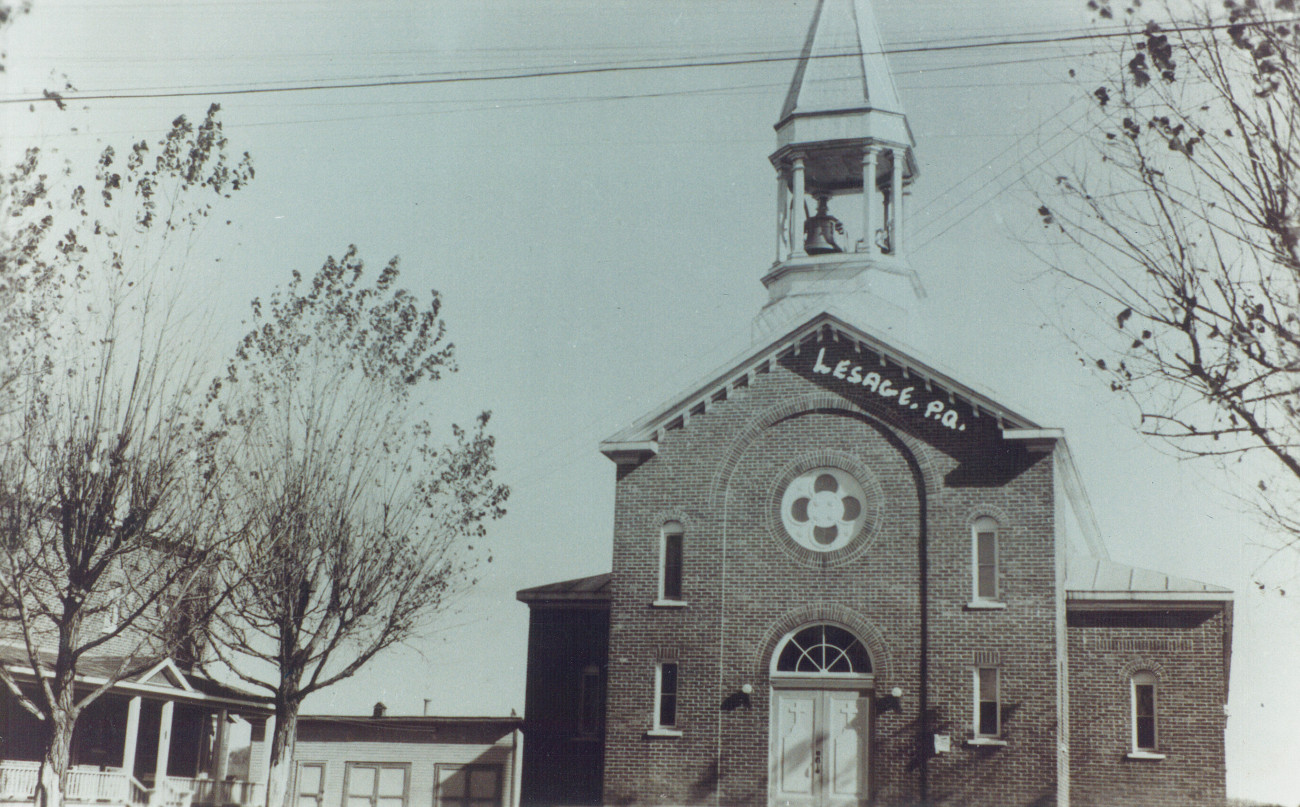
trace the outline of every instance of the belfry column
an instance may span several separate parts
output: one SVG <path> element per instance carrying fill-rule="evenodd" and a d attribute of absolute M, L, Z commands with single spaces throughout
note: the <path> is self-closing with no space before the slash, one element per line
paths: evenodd
<path fill-rule="evenodd" d="M 878 250 L 875 240 L 875 232 L 873 208 L 876 204 L 877 148 L 868 144 L 863 153 L 863 209 L 862 218 L 863 246 L 860 251 L 873 258 L 877 254 Z"/>
<path fill-rule="evenodd" d="M 776 261 L 780 262 L 786 259 L 790 253 L 790 245 L 794 244 L 791 237 L 792 219 L 790 208 L 790 194 L 787 185 L 787 177 L 784 169 L 777 169 L 777 199 L 778 205 L 776 235 Z"/>
<path fill-rule="evenodd" d="M 806 256 L 804 240 L 805 216 L 804 206 L 802 202 L 805 198 L 805 162 L 803 156 L 796 156 L 793 161 L 793 187 L 792 191 L 793 201 L 793 214 L 791 218 L 791 256 L 800 257 Z"/>
<path fill-rule="evenodd" d="M 903 175 L 906 162 L 906 150 L 895 147 L 892 151 L 891 204 L 892 225 L 890 236 L 891 254 L 896 257 L 903 255 Z"/>

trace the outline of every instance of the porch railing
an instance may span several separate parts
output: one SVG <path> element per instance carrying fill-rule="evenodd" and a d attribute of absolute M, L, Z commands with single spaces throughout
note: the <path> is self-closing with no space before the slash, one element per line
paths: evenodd
<path fill-rule="evenodd" d="M 217 781 L 208 779 L 188 780 L 178 780 L 172 777 L 170 781 L 183 781 L 192 785 L 190 803 L 194 807 L 226 807 L 230 805 L 244 806 L 265 803 L 264 784 L 238 780 Z"/>
<path fill-rule="evenodd" d="M 39 763 L 34 762 L 0 761 L 0 801 L 27 801 L 33 798 L 38 783 Z"/>
<path fill-rule="evenodd" d="M 97 803 L 137 807 L 242 807 L 262 803 L 265 798 L 264 784 L 238 780 L 219 781 L 178 777 L 168 777 L 151 791 L 123 770 L 74 768 L 69 774 L 65 801 L 78 804 Z M 0 761 L 0 803 L 32 802 L 38 782 L 39 762 Z"/>

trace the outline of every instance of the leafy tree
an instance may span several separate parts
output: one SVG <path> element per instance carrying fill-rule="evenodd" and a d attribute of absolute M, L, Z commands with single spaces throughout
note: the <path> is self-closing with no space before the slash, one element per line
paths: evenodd
<path fill-rule="evenodd" d="M 306 697 L 351 676 L 382 651 L 419 633 L 459 589 L 471 583 L 471 541 L 484 534 L 486 521 L 502 516 L 508 489 L 494 481 L 493 438 L 485 432 L 490 415 L 483 411 L 472 430 L 453 426 L 451 445 L 439 447 L 422 408 L 442 374 L 455 369 L 436 292 L 424 301 L 397 286 L 399 271 L 394 258 L 372 279 L 352 247 L 338 261 L 331 257 L 309 281 L 298 275 L 265 303 L 253 301 L 251 329 L 241 342 L 226 376 L 213 384 L 212 396 L 228 435 L 225 490 L 234 545 L 221 586 L 231 594 L 212 622 L 215 663 L 271 696 L 275 712 L 267 804 L 285 805 L 299 708 Z"/>
<path fill-rule="evenodd" d="M 1095 156 L 1086 167 L 1057 177 L 1054 189 L 1041 195 L 1039 212 L 1060 249 L 1048 258 L 1059 272 L 1088 294 L 1100 318 L 1099 339 L 1085 347 L 1112 389 L 1131 397 L 1141 412 L 1141 431 L 1167 441 L 1186 455 L 1238 462 L 1253 454 L 1267 455 L 1279 481 L 1260 482 L 1262 508 L 1294 543 L 1300 536 L 1295 503 L 1300 479 L 1300 219 L 1297 174 L 1300 139 L 1300 20 L 1294 0 L 1227 0 L 1220 9 L 1200 4 L 1182 16 L 1166 4 L 1162 21 L 1135 25 L 1118 58 L 1112 78 L 1089 91 L 1098 119 Z M 1138 19 L 1138 2 L 1120 12 L 1104 0 L 1088 4 L 1104 18 Z"/>
<path fill-rule="evenodd" d="M 204 385 L 162 291 L 166 273 L 183 265 L 192 236 L 215 202 L 241 188 L 253 174 L 247 160 L 230 158 L 214 105 L 197 126 L 181 116 L 158 143 L 136 142 L 124 162 L 108 147 L 94 165 L 94 183 L 77 184 L 73 165 L 47 175 L 34 149 L 7 179 L 4 198 L 5 227 L 0 245 L 0 330 L 5 341 L 0 392 L 0 634 L 14 650 L 0 654 L 0 685 L 45 727 L 37 802 L 42 807 L 61 806 L 75 725 L 84 709 L 122 680 L 192 645 L 196 596 L 212 574 L 216 512 L 213 439 L 203 431 Z M 79 673 L 93 659 L 99 683 L 88 687 Z M 35 672 L 31 685 L 18 670 Z"/>

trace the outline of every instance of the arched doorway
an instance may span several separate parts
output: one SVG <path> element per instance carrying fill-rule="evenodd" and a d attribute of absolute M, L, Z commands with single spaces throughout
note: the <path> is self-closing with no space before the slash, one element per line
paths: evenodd
<path fill-rule="evenodd" d="M 864 643 L 853 632 L 836 624 L 820 623 L 793 630 L 778 643 L 771 664 L 772 701 L 769 786 L 772 804 L 793 807 L 859 807 L 869 796 L 869 765 L 871 713 L 874 678 L 870 656 Z"/>

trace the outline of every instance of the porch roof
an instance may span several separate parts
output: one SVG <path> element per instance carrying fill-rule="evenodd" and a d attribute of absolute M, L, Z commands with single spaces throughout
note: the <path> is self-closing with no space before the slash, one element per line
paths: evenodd
<path fill-rule="evenodd" d="M 114 685 L 112 689 L 125 694 L 136 694 L 168 699 L 233 707 L 242 713 L 261 715 L 271 714 L 272 709 L 269 698 L 238 689 L 193 671 L 185 671 L 169 657 L 146 665 L 139 663 L 132 665 L 130 656 L 106 654 L 81 657 L 77 663 L 77 681 L 88 686 L 95 686 L 118 676 L 125 665 L 129 673 Z M 10 644 L 0 643 L 0 661 L 21 679 L 35 680 L 36 676 L 24 649 Z M 53 666 L 55 653 L 44 650 L 37 650 L 39 664 L 47 669 Z"/>

